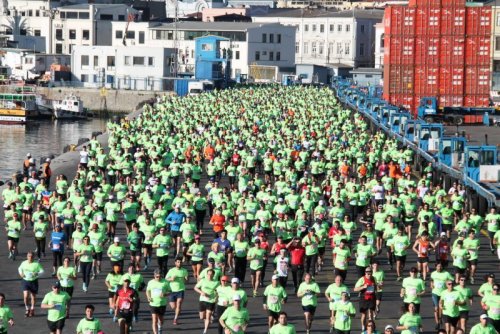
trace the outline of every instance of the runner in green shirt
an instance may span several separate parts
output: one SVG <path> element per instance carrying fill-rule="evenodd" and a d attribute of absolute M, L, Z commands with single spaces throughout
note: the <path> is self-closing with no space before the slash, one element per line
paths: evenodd
<path fill-rule="evenodd" d="M 102 326 L 100 321 L 94 317 L 94 312 L 95 308 L 93 304 L 89 304 L 85 306 L 85 318 L 81 319 L 78 324 L 76 330 L 76 334 L 98 334 L 102 330 Z"/>
<path fill-rule="evenodd" d="M 165 279 L 161 278 L 161 274 L 159 269 L 154 270 L 154 279 L 150 280 L 147 285 L 146 292 L 147 299 L 151 308 L 153 333 L 157 334 L 161 331 L 164 319 L 164 315 L 166 310 L 167 298 L 168 293 L 169 294 L 170 290 L 168 282 Z"/>
<path fill-rule="evenodd" d="M 359 239 L 359 243 L 354 246 L 354 253 L 356 257 L 356 263 L 358 278 L 364 276 L 365 270 L 370 264 L 374 255 L 373 247 L 367 244 L 367 237 L 362 235 Z"/>
<path fill-rule="evenodd" d="M 479 249 L 480 247 L 480 242 L 478 238 L 476 238 L 475 232 L 474 228 L 469 231 L 468 237 L 464 240 L 463 244 L 464 248 L 468 251 L 469 255 L 468 262 L 470 268 L 470 272 L 469 276 L 471 284 L 474 284 L 475 274 L 477 266 Z"/>
<path fill-rule="evenodd" d="M 497 327 L 500 323 L 500 303 L 499 284 L 494 284 L 492 288 L 492 293 L 485 295 L 481 301 L 481 305 L 483 309 L 487 311 L 488 316 L 494 323 L 496 329 L 498 329 Z"/>
<path fill-rule="evenodd" d="M 257 296 L 257 290 L 260 284 L 262 271 L 264 267 L 264 262 L 266 254 L 266 251 L 260 247 L 261 242 L 259 238 L 254 239 L 254 247 L 250 248 L 247 255 L 247 260 L 250 261 L 251 276 L 251 280 L 253 292 L 254 297 Z"/>
<path fill-rule="evenodd" d="M 249 323 L 249 315 L 248 310 L 241 305 L 241 297 L 236 293 L 232 298 L 232 306 L 229 306 L 220 317 L 219 321 L 222 327 L 227 330 L 232 334 L 244 334 Z"/>
<path fill-rule="evenodd" d="M 443 266 L 439 261 L 436 265 L 436 270 L 430 274 L 431 279 L 432 299 L 434 307 L 434 317 L 436 324 L 436 328 L 440 325 L 442 311 L 440 307 L 440 303 L 441 293 L 446 290 L 446 281 L 454 279 L 450 273 L 446 271 L 443 271 Z"/>
<path fill-rule="evenodd" d="M 120 238 L 118 237 L 114 237 L 113 242 L 108 248 L 107 252 L 107 256 L 110 258 L 111 266 L 112 268 L 116 265 L 119 265 L 122 269 L 124 266 L 124 260 L 126 253 L 126 248 L 122 245 L 120 243 Z"/>
<path fill-rule="evenodd" d="M 196 280 L 198 280 L 201 270 L 203 266 L 203 260 L 206 254 L 205 250 L 205 246 L 201 242 L 199 235 L 195 235 L 194 239 L 194 243 L 190 245 L 188 249 L 186 254 L 190 257 L 192 266 L 193 276 Z"/>
<path fill-rule="evenodd" d="M 494 334 L 498 333 L 498 332 L 493 325 L 488 322 L 489 318 L 486 314 L 482 314 L 480 317 L 480 323 L 477 324 L 472 327 L 469 333 L 470 334 Z"/>
<path fill-rule="evenodd" d="M 345 291 L 341 293 L 341 300 L 334 302 L 332 306 L 333 314 L 334 315 L 333 326 L 334 329 L 342 332 L 343 333 L 349 333 L 351 329 L 352 318 L 355 316 L 356 312 L 355 308 L 353 304 L 349 299 L 349 292 Z"/>
<path fill-rule="evenodd" d="M 408 311 L 400 317 L 399 322 L 397 329 L 401 331 L 401 334 L 417 334 L 422 331 L 422 320 L 421 316 L 417 313 L 416 306 L 412 301 L 408 305 Z"/>
<path fill-rule="evenodd" d="M 9 259 L 14 260 L 18 253 L 17 247 L 19 240 L 22 227 L 21 226 L 21 222 L 19 219 L 19 213 L 14 213 L 11 220 L 7 221 L 5 228 L 7 232 L 7 241 L 9 253 Z"/>
<path fill-rule="evenodd" d="M 451 278 L 446 281 L 446 289 L 442 291 L 440 297 L 439 306 L 442 311 L 442 316 L 446 331 L 449 333 L 454 333 L 458 323 L 460 313 L 459 306 L 465 304 L 465 302 L 462 298 L 461 294 L 453 288 L 454 282 L 452 278 Z"/>
<path fill-rule="evenodd" d="M 263 296 L 263 308 L 268 311 L 268 325 L 270 330 L 278 321 L 279 315 L 282 309 L 282 305 L 286 303 L 287 299 L 287 294 L 285 290 L 279 283 L 279 279 L 278 275 L 273 275 L 271 285 L 268 285 L 265 290 Z"/>
<path fill-rule="evenodd" d="M 289 324 L 288 321 L 287 317 L 287 313 L 283 311 L 280 311 L 278 319 L 278 323 L 273 326 L 270 330 L 270 334 L 296 334 L 295 326 L 293 324 Z"/>
<path fill-rule="evenodd" d="M 340 275 L 344 282 L 347 274 L 348 264 L 351 256 L 351 252 L 347 245 L 347 239 L 341 239 L 340 244 L 335 247 L 332 251 L 332 255 L 333 265 L 335 269 L 335 275 Z"/>
<path fill-rule="evenodd" d="M 214 279 L 214 271 L 215 270 L 211 269 L 207 271 L 207 276 L 199 281 L 194 288 L 195 291 L 200 294 L 199 303 L 199 310 L 200 319 L 204 321 L 204 333 L 206 333 L 209 325 L 212 320 L 212 315 L 215 308 L 215 304 L 217 300 L 217 289 L 220 285 L 219 281 Z"/>
<path fill-rule="evenodd" d="M 38 280 L 39 276 L 43 274 L 44 270 L 40 263 L 33 260 L 34 255 L 32 251 L 27 252 L 27 260 L 23 261 L 19 267 L 18 272 L 23 281 L 22 280 L 23 297 L 24 303 L 26 310 L 25 315 L 29 317 L 34 316 L 34 311 L 36 299 L 36 296 L 38 292 Z M 30 301 L 31 303 L 31 308 L 30 305 Z"/>
<path fill-rule="evenodd" d="M 335 278 L 335 282 L 328 286 L 325 292 L 325 296 L 329 303 L 329 308 L 331 313 L 330 318 L 330 322 L 331 328 L 334 328 L 335 316 L 333 308 L 334 303 L 341 300 L 341 296 L 343 292 L 349 292 L 349 288 L 344 284 L 341 276 L 336 274 Z"/>
<path fill-rule="evenodd" d="M 5 295 L 2 293 L 0 293 L 0 333 L 5 334 L 7 334 L 9 326 L 11 327 L 15 324 L 12 311 L 11 310 L 6 304 L 5 306 Z"/>
<path fill-rule="evenodd" d="M 175 311 L 174 320 L 174 325 L 177 325 L 177 320 L 180 314 L 184 297 L 185 289 L 185 284 L 188 280 L 188 271 L 182 267 L 182 259 L 178 258 L 175 261 L 175 267 L 169 270 L 166 276 L 166 280 L 169 282 L 171 293 L 169 297 L 169 302 L 171 309 Z"/>
<path fill-rule="evenodd" d="M 410 270 L 410 277 L 403 279 L 402 284 L 400 295 L 404 302 L 406 308 L 408 311 L 408 304 L 413 303 L 416 309 L 416 313 L 420 313 L 420 307 L 421 297 L 425 292 L 425 283 L 421 278 L 417 278 L 417 274 L 418 272 L 417 268 L 413 267 Z"/>
<path fill-rule="evenodd" d="M 52 291 L 46 294 L 41 304 L 41 309 L 47 309 L 48 313 L 47 322 L 50 333 L 62 333 L 65 324 L 65 320 L 67 315 L 67 310 L 68 304 L 70 300 L 70 296 L 65 292 L 60 291 L 61 286 L 58 280 L 52 286 Z"/>
<path fill-rule="evenodd" d="M 302 308 L 304 312 L 304 317 L 306 326 L 306 330 L 307 334 L 309 334 L 311 329 L 313 320 L 317 305 L 317 296 L 321 293 L 319 285 L 313 281 L 311 273 L 306 273 L 304 277 L 304 281 L 299 286 L 297 293 L 297 297 L 301 299 Z"/>

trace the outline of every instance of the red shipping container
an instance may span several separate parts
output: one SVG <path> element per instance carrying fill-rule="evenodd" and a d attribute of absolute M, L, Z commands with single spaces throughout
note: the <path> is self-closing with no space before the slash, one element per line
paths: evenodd
<path fill-rule="evenodd" d="M 457 36 L 464 35 L 465 31 L 466 19 L 465 20 L 466 11 L 464 7 L 460 8 L 455 7 L 451 7 L 447 8 L 441 8 L 441 20 L 440 24 L 441 28 L 441 35 L 453 35 Z"/>
<path fill-rule="evenodd" d="M 466 1 L 467 0 L 441 0 L 441 6 L 444 7 L 465 7 Z M 416 0 L 419 2 L 420 2 L 420 0 Z"/>
<path fill-rule="evenodd" d="M 449 66 L 440 66 L 439 81 L 439 95 L 463 95 L 464 91 L 464 75 L 465 75 L 463 67 Z"/>
<path fill-rule="evenodd" d="M 441 41 L 439 53 L 440 53 L 440 65 L 456 65 L 463 66 L 464 62 L 465 52 L 465 38 L 457 36 L 442 36 Z"/>
<path fill-rule="evenodd" d="M 419 7 L 417 8 L 426 7 L 441 7 L 441 4 L 442 0 L 410 0 L 409 2 L 409 6 L 412 7 Z"/>
<path fill-rule="evenodd" d="M 390 6 L 385 9 L 384 16 L 384 27 L 386 35 L 413 35 L 415 31 L 415 19 L 416 9 L 405 6 Z"/>
<path fill-rule="evenodd" d="M 436 36 L 440 35 L 440 24 L 441 8 L 433 8 L 419 7 L 416 11 L 416 16 L 415 35 L 425 35 Z"/>
<path fill-rule="evenodd" d="M 417 36 L 415 39 L 415 65 L 439 65 L 439 57 L 440 37 L 433 37 Z"/>
<path fill-rule="evenodd" d="M 489 65 L 490 63 L 491 42 L 490 37 L 480 36 L 472 36 L 466 38 L 465 47 L 465 61 L 466 65 Z"/>
<path fill-rule="evenodd" d="M 465 95 L 487 95 L 490 93 L 491 77 L 491 71 L 489 66 L 467 66 L 465 70 Z"/>
<path fill-rule="evenodd" d="M 388 63 L 392 65 L 409 65 L 414 64 L 415 58 L 415 38 L 411 37 L 395 36 L 391 36 L 389 40 L 389 44 L 384 45 L 384 53 L 388 53 Z"/>
<path fill-rule="evenodd" d="M 490 103 L 490 98 L 489 94 L 487 95 L 466 95 L 464 98 L 464 106 L 469 107 L 488 107 Z"/>
<path fill-rule="evenodd" d="M 390 98 L 389 102 L 394 105 L 397 106 L 401 106 L 409 110 L 413 110 L 414 108 L 414 96 L 411 94 L 392 94 Z"/>
<path fill-rule="evenodd" d="M 394 94 L 413 94 L 414 84 L 414 66 L 410 65 L 409 66 L 399 65 L 389 65 L 388 75 L 384 77 L 384 89 L 387 89 L 389 95 Z M 387 82 L 387 86 L 385 85 Z"/>
<path fill-rule="evenodd" d="M 486 6 L 484 7 L 466 7 L 466 34 L 469 36 L 478 36 L 476 35 L 485 36 L 491 36 L 491 28 L 492 23 L 491 20 L 492 10 L 490 6 Z"/>
<path fill-rule="evenodd" d="M 414 90 L 416 95 L 425 96 L 434 96 L 438 94 L 439 72 L 438 66 L 425 66 L 416 66 L 415 71 Z"/>
<path fill-rule="evenodd" d="M 464 99 L 463 95 L 442 95 L 440 96 L 439 97 L 439 106 L 442 107 L 454 107 L 463 106 L 463 103 Z"/>

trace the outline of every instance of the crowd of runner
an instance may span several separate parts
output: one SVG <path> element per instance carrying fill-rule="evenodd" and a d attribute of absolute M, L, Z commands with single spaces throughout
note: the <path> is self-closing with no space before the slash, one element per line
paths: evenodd
<path fill-rule="evenodd" d="M 51 184 L 50 159 L 37 171 L 28 155 L 24 164 L 24 178 L 17 183 L 9 183 L 1 193 L 9 259 L 21 262 L 17 270 L 21 279 L 26 317 L 33 317 L 39 304 L 38 278 L 46 271 L 54 277 L 53 289 L 42 298 L 41 309 L 47 309 L 50 333 L 62 333 L 71 305 L 74 288 L 87 291 L 97 284 L 107 285 L 109 314 L 123 333 L 128 333 L 138 319 L 139 309 L 149 304 L 153 334 L 161 333 L 167 326 L 164 317 L 168 306 L 173 312 L 173 327 L 181 321 L 185 294 L 199 294 L 200 331 L 230 334 L 244 333 L 252 316 L 246 307 L 249 298 L 261 298 L 271 334 L 292 334 L 297 330 L 314 331 L 314 318 L 319 298 L 327 298 L 331 315 L 329 332 L 350 333 L 353 321 L 359 321 L 363 333 L 373 334 L 383 301 L 384 285 L 399 284 L 403 311 L 398 324 L 383 326 L 385 333 L 415 334 L 422 330 L 421 312 L 433 312 L 437 331 L 442 327 L 445 333 L 495 334 L 500 331 L 500 295 L 493 271 L 484 282 L 476 274 L 482 229 L 486 230 L 491 252 L 500 256 L 500 216 L 493 207 L 484 217 L 467 206 L 464 187 L 456 183 L 447 190 L 433 183 L 432 165 L 425 168 L 421 178 L 412 173 L 413 152 L 380 132 L 371 133 L 360 114 L 341 108 L 330 89 L 270 86 L 212 92 L 185 98 L 166 96 L 132 120 L 108 124 L 109 142 L 105 148 L 93 137 L 81 150 L 75 179 L 57 174 Z M 89 303 L 75 333 L 102 333 L 100 321 L 93 317 L 94 306 Z M 5 334 L 15 321 L 0 292 L 0 334 Z M 285 310 L 303 307 L 304 324 L 289 324 Z M 315 278 L 322 272 L 333 272 L 334 279 L 323 292 Z M 421 298 L 432 299 L 434 310 L 420 310 Z M 18 251 L 19 242 L 31 244 L 26 260 Z M 52 257 L 52 268 L 44 268 L 38 260 L 48 255 Z M 301 299 L 301 305 L 285 305 L 291 293 Z M 483 309 L 480 319 L 469 319 L 469 309 Z M 151 269 L 154 278 L 146 282 L 142 274 Z M 396 280 L 388 281 L 385 274 L 389 271 L 396 273 Z M 30 239 L 20 237 L 24 230 L 32 231 Z M 187 280 L 195 280 L 194 289 L 186 289 Z M 407 257 L 418 260 L 407 264 Z M 359 306 L 350 300 L 355 295 Z"/>

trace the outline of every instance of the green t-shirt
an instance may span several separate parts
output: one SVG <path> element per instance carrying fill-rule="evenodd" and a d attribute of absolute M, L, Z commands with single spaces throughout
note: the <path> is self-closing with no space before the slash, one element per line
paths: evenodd
<path fill-rule="evenodd" d="M 107 289 L 111 292 L 115 292 L 117 291 L 121 281 L 122 277 L 122 275 L 120 274 L 109 273 L 106 278 L 105 281 L 108 282 L 111 287 Z"/>
<path fill-rule="evenodd" d="M 287 298 L 287 294 L 285 290 L 282 286 L 278 285 L 279 286 L 273 287 L 272 285 L 268 285 L 270 286 L 267 286 L 264 292 L 264 296 L 266 297 L 266 304 L 269 310 L 273 312 L 279 313 L 281 310 L 283 301 Z"/>
<path fill-rule="evenodd" d="M 466 238 L 464 241 L 463 246 L 468 252 L 470 256 L 470 260 L 477 260 L 478 258 L 478 252 L 480 244 L 480 243 L 479 239 L 475 238 L 475 239 Z"/>
<path fill-rule="evenodd" d="M 98 319 L 94 318 L 90 319 L 84 318 L 78 323 L 76 330 L 77 334 L 96 334 L 103 329 L 100 321 Z"/>
<path fill-rule="evenodd" d="M 407 255 L 407 248 L 410 244 L 410 242 L 407 235 L 406 234 L 399 236 L 400 235 L 395 235 L 392 239 L 392 245 L 394 250 L 394 254 L 397 256 L 403 256 Z"/>
<path fill-rule="evenodd" d="M 54 308 L 48 309 L 48 320 L 54 322 L 59 321 L 57 320 L 65 319 L 67 310 L 67 304 L 70 300 L 70 296 L 65 292 L 53 293 L 55 292 L 48 292 L 43 299 L 42 304 L 54 305 Z"/>
<path fill-rule="evenodd" d="M 302 282 L 299 287 L 297 294 L 303 295 L 301 298 L 302 306 L 317 306 L 317 296 L 320 292 L 320 288 L 318 284 L 316 282 L 312 282 L 308 284 L 307 282 Z"/>
<path fill-rule="evenodd" d="M 204 261 L 203 260 L 205 253 L 204 245 L 200 243 L 198 244 L 194 243 L 190 245 L 187 252 L 191 254 L 192 254 L 191 259 L 191 261 L 196 261 L 194 262 L 202 261 Z"/>
<path fill-rule="evenodd" d="M 487 310 L 488 317 L 493 320 L 500 320 L 500 295 L 494 295 L 491 293 L 486 295 L 483 297 L 482 302 L 486 305 L 488 309 Z"/>
<path fill-rule="evenodd" d="M 169 285 L 167 281 L 163 279 L 158 280 L 152 279 L 154 280 L 149 281 L 147 285 L 147 289 L 146 290 L 149 295 L 151 299 L 149 304 L 154 307 L 165 306 L 167 303 L 167 299 L 166 297 L 170 290 Z"/>
<path fill-rule="evenodd" d="M 120 285 L 123 285 L 124 280 L 126 279 L 130 280 L 130 287 L 135 290 L 137 290 L 140 288 L 144 281 L 142 276 L 140 273 L 130 274 L 128 272 L 123 274 L 120 281 Z"/>
<path fill-rule="evenodd" d="M 246 241 L 240 241 L 236 240 L 235 242 L 234 240 L 234 252 L 236 257 L 241 258 L 245 258 L 249 249 L 249 243 Z"/>
<path fill-rule="evenodd" d="M 473 295 L 472 290 L 468 287 L 463 288 L 458 285 L 453 289 L 460 293 L 461 297 L 461 299 L 465 301 L 465 304 L 459 306 L 459 311 L 469 311 L 470 309 L 470 305 L 469 301 L 472 299 Z"/>
<path fill-rule="evenodd" d="M 355 248 L 356 258 L 356 265 L 360 267 L 366 267 L 370 265 L 371 259 L 371 258 L 374 254 L 372 246 L 371 246 L 367 244 L 363 245 L 361 244 L 357 244 Z"/>
<path fill-rule="evenodd" d="M 224 321 L 228 328 L 231 330 L 232 334 L 240 334 L 244 333 L 243 326 L 247 325 L 249 321 L 249 314 L 246 308 L 242 307 L 238 310 L 233 306 L 229 306 L 224 312 L 221 317 Z"/>
<path fill-rule="evenodd" d="M 408 328 L 402 331 L 401 330 L 401 334 L 415 334 L 419 333 L 419 329 L 421 326 L 422 320 L 420 315 L 416 314 L 412 315 L 412 314 L 408 312 L 401 316 L 399 320 L 399 324 Z"/>
<path fill-rule="evenodd" d="M 405 289 L 404 300 L 405 303 L 420 303 L 421 301 L 421 297 L 417 294 L 419 294 L 425 290 L 425 284 L 423 280 L 419 278 L 416 278 L 408 277 L 404 279 L 402 283 L 402 287 Z"/>
<path fill-rule="evenodd" d="M 177 292 L 186 290 L 185 289 L 185 280 L 188 276 L 188 271 L 184 268 L 180 268 L 174 267 L 169 270 L 166 276 L 167 281 L 171 278 L 175 278 L 174 279 L 173 281 L 169 281 L 170 288 L 172 292 Z"/>
<path fill-rule="evenodd" d="M 19 265 L 18 271 L 20 275 L 24 275 L 24 280 L 27 281 L 34 281 L 38 279 L 39 274 L 43 273 L 44 272 L 43 268 L 39 262 L 34 261 L 30 263 L 28 260 L 24 260 L 20 266 Z"/>
<path fill-rule="evenodd" d="M 347 286 L 343 284 L 342 283 L 339 287 L 334 283 L 328 286 L 325 292 L 328 296 L 332 299 L 329 305 L 330 310 L 333 310 L 333 304 L 338 301 L 340 301 L 342 292 L 349 292 L 349 290 Z"/>
<path fill-rule="evenodd" d="M 108 248 L 107 253 L 110 258 L 111 261 L 120 261 L 124 259 L 126 252 L 126 250 L 124 246 L 123 245 L 119 245 L 111 244 Z"/>
<path fill-rule="evenodd" d="M 66 267 L 60 266 L 57 271 L 57 276 L 60 277 L 60 282 L 62 287 L 73 287 L 74 285 L 74 279 L 76 279 L 76 269 L 73 267 Z"/>
<path fill-rule="evenodd" d="M 250 261 L 250 269 L 255 270 L 260 270 L 264 267 L 263 266 L 264 257 L 266 253 L 264 249 L 259 248 L 255 247 L 252 247 L 248 252 L 247 256 Z"/>
<path fill-rule="evenodd" d="M 341 300 L 334 302 L 332 308 L 335 313 L 335 319 L 334 328 L 341 331 L 350 331 L 351 328 L 352 318 L 356 313 L 354 305 L 349 301 L 344 301 Z"/>
<path fill-rule="evenodd" d="M 83 262 L 88 263 L 93 261 L 92 254 L 95 250 L 94 246 L 89 244 L 89 245 L 82 244 L 77 248 L 78 253 L 82 253 L 84 254 L 80 255 L 80 262 Z"/>
<path fill-rule="evenodd" d="M 282 326 L 279 322 L 278 324 L 275 324 L 270 330 L 270 334 L 296 334 L 295 326 L 291 324 L 283 325 Z"/>
<path fill-rule="evenodd" d="M 169 255 L 170 249 L 173 243 L 171 236 L 167 234 L 165 235 L 159 234 L 154 237 L 152 244 L 154 246 L 158 246 L 158 248 L 156 248 L 156 255 L 160 257 L 167 256 Z"/>
<path fill-rule="evenodd" d="M 446 288 L 446 281 L 449 280 L 454 280 L 452 276 L 449 272 L 445 271 L 440 272 L 434 271 L 431 275 L 431 279 L 433 283 L 433 286 L 432 293 L 438 296 L 441 296 L 441 294 Z"/>
<path fill-rule="evenodd" d="M 452 250 L 451 254 L 453 258 L 453 265 L 458 268 L 463 269 L 465 269 L 467 265 L 466 261 L 469 256 L 469 254 L 467 250 L 463 248 L 456 248 Z"/>
<path fill-rule="evenodd" d="M 6 333 L 9 326 L 9 324 L 8 323 L 10 319 L 13 319 L 13 314 L 11 310 L 8 306 L 4 305 L 3 307 L 0 307 L 0 331 L 2 331 Z"/>
<path fill-rule="evenodd" d="M 342 249 L 339 247 L 335 247 L 332 252 L 335 256 L 334 265 L 335 268 L 341 270 L 347 270 L 348 265 L 348 261 L 351 255 L 349 248 L 345 247 Z"/>
<path fill-rule="evenodd" d="M 458 317 L 459 313 L 459 305 L 456 303 L 460 303 L 462 300 L 461 296 L 459 292 L 455 290 L 450 291 L 446 290 L 445 290 L 441 292 L 442 309 L 442 313 L 450 317 Z"/>
<path fill-rule="evenodd" d="M 206 296 L 204 296 L 200 294 L 200 298 L 199 299 L 201 302 L 214 303 L 216 302 L 217 296 L 216 291 L 219 285 L 220 285 L 219 281 L 215 280 L 210 280 L 206 278 L 204 278 L 199 281 L 196 285 L 196 287 L 206 294 Z"/>
<path fill-rule="evenodd" d="M 478 323 L 472 327 L 469 333 L 470 334 L 495 334 L 497 333 L 493 325 L 489 324 L 485 324 L 487 325 L 483 327 L 481 323 Z"/>

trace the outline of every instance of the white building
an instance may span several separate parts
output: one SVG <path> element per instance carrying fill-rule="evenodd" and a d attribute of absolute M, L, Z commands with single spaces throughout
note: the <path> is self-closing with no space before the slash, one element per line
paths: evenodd
<path fill-rule="evenodd" d="M 165 0 L 166 11 L 166 15 L 171 18 L 178 17 L 184 17 L 192 15 L 197 13 L 201 13 L 204 9 L 211 8 L 222 8 L 227 6 L 227 0 L 186 0 L 182 1 L 174 0 Z"/>
<path fill-rule="evenodd" d="M 298 64 L 313 64 L 333 67 L 342 65 L 353 67 L 372 67 L 374 63 L 375 30 L 374 25 L 383 21 L 383 10 L 356 10 L 339 12 L 323 10 L 286 9 L 276 9 L 264 14 L 257 14 L 252 17 L 254 22 L 267 23 L 273 22 L 296 27 L 295 57 Z"/>
<path fill-rule="evenodd" d="M 374 67 L 377 68 L 383 68 L 384 62 L 384 40 L 385 34 L 384 36 L 385 29 L 384 24 L 385 23 L 381 22 L 375 25 L 375 50 L 374 52 L 375 56 L 375 60 Z"/>
<path fill-rule="evenodd" d="M 235 22 L 179 22 L 175 24 L 156 24 L 130 23 L 128 32 L 133 31 L 134 38 L 126 39 L 127 45 L 143 45 L 143 47 L 159 47 L 177 50 L 177 72 L 188 75 L 194 73 L 195 55 L 195 38 L 208 35 L 214 35 L 229 38 L 230 42 L 225 48 L 232 50 L 232 67 L 231 78 L 241 74 L 249 74 L 249 65 L 276 66 L 280 71 L 294 67 L 295 63 L 294 47 L 295 43 L 295 27 L 275 23 L 270 24 Z M 113 22 L 112 33 L 113 37 L 112 46 L 122 46 L 125 24 L 121 22 Z M 171 64 L 175 58 L 175 50 L 171 56 Z M 143 42 L 139 37 L 143 33 L 146 38 Z M 174 31 L 177 31 L 177 38 L 174 38 Z"/>
<path fill-rule="evenodd" d="M 165 78 L 170 76 L 168 62 L 172 50 L 160 47 L 148 47 L 146 52 L 145 47 L 137 46 L 121 46 L 75 46 L 72 55 L 72 71 L 75 81 L 79 81 L 85 87 L 103 87 L 118 89 L 147 90 L 165 90 Z"/>

